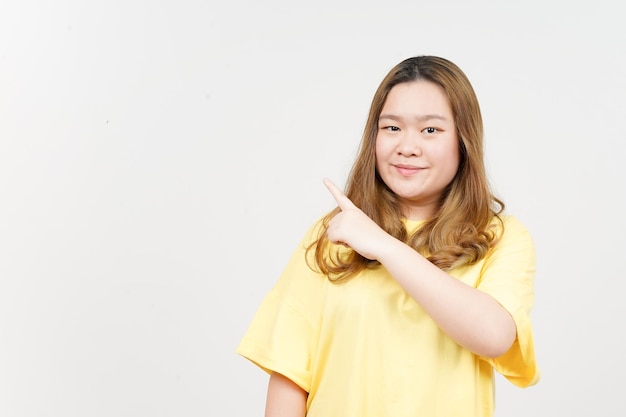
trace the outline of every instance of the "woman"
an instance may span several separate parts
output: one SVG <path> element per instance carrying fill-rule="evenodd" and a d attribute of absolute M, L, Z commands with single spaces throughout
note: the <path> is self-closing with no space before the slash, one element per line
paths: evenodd
<path fill-rule="evenodd" d="M 301 242 L 274 288 L 268 293 L 236 351 L 270 373 L 265 415 L 318 417 L 492 416 L 494 412 L 494 369 L 522 388 L 538 382 L 530 316 L 534 295 L 535 254 L 532 239 L 523 225 L 513 216 L 503 214 L 504 204 L 491 193 L 484 169 L 482 120 L 478 101 L 468 78 L 453 62 L 436 56 L 419 56 L 404 60 L 391 70 L 375 92 L 359 153 L 348 179 L 346 195 L 329 180 L 323 181 L 339 206 L 313 225 Z"/>

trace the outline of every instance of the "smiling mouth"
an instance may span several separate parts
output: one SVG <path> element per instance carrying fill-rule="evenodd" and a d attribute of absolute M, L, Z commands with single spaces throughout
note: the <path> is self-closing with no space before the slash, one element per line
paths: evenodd
<path fill-rule="evenodd" d="M 406 165 L 394 165 L 394 166 L 399 173 L 404 176 L 409 176 L 421 171 L 426 168 L 421 167 Z"/>

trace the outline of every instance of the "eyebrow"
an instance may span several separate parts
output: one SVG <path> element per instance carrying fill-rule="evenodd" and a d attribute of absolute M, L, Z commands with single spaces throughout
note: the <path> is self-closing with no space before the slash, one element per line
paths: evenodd
<path fill-rule="evenodd" d="M 439 120 L 444 121 L 448 121 L 448 118 L 442 115 L 438 114 L 428 114 L 424 115 L 418 115 L 412 118 L 418 121 Z M 403 117 L 391 114 L 381 114 L 378 119 L 388 119 L 398 121 L 402 121 Z"/>

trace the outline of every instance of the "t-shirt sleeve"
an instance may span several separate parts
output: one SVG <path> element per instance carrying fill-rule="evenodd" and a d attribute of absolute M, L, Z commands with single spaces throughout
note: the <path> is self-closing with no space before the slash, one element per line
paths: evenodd
<path fill-rule="evenodd" d="M 536 264 L 534 243 L 527 229 L 514 217 L 504 217 L 504 232 L 501 239 L 488 255 L 485 261 L 481 280 L 477 288 L 493 296 L 513 317 L 517 330 L 517 337 L 511 348 L 504 354 L 496 358 L 485 359 L 501 374 L 517 387 L 525 387 L 537 384 L 540 374 L 536 361 L 533 333 L 531 322 L 531 311 L 534 301 L 534 280 Z"/>
<path fill-rule="evenodd" d="M 299 244 L 275 285 L 264 298 L 236 350 L 237 353 L 248 359 L 268 373 L 277 372 L 285 376 L 308 392 L 311 385 L 311 367 L 320 323 L 323 293 L 327 280 L 324 276 L 312 270 L 306 262 L 306 246 L 315 239 L 317 227 L 313 225 Z"/>

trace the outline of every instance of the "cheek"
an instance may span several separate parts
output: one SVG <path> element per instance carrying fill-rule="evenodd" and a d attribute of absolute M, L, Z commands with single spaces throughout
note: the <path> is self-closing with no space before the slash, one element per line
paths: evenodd
<path fill-rule="evenodd" d="M 439 148 L 436 152 L 438 161 L 445 167 L 445 170 L 451 172 L 453 176 L 457 172 L 460 162 L 460 153 L 458 147 L 456 143 L 452 144 L 447 144 L 446 146 Z"/>
<path fill-rule="evenodd" d="M 379 163 L 384 156 L 383 147 L 381 143 L 377 138 L 375 142 L 375 146 L 374 148 L 375 154 L 375 158 L 377 169 L 379 165 Z"/>
<path fill-rule="evenodd" d="M 394 149 L 394 145 L 392 141 L 388 140 L 380 140 L 379 141 L 377 137 L 375 144 L 375 152 L 376 160 L 383 159 L 387 157 L 392 153 Z"/>

